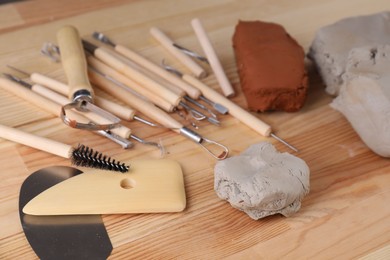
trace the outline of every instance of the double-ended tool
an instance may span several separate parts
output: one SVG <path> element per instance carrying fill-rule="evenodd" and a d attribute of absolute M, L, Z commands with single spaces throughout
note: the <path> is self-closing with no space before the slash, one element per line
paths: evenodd
<path fill-rule="evenodd" d="M 233 102 L 216 91 L 208 86 L 198 79 L 190 75 L 186 74 L 182 74 L 180 71 L 176 70 L 174 74 L 182 77 L 182 79 L 200 90 L 203 94 L 205 96 L 212 101 L 217 102 L 228 108 L 228 112 L 229 114 L 257 132 L 266 137 L 270 136 L 288 147 L 296 152 L 299 150 L 272 132 L 272 127 L 250 113 Z M 168 70 L 172 72 L 176 69 L 170 66 Z"/>

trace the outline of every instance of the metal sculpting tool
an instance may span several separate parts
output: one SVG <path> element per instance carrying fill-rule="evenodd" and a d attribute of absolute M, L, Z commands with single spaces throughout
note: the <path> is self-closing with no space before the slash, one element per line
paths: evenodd
<path fill-rule="evenodd" d="M 184 98 L 191 103 L 205 110 L 210 113 L 211 112 L 211 115 L 216 118 L 215 114 L 200 103 L 196 102 L 196 99 L 199 99 L 202 94 L 200 91 L 184 81 L 179 78 L 175 77 L 156 64 L 134 51 L 124 46 L 119 44 L 115 44 L 106 36 L 102 33 L 98 32 L 94 32 L 92 35 L 94 38 L 108 45 L 112 46 L 115 50 L 117 52 L 133 62 L 154 73 L 162 78 L 171 84 L 181 89 L 185 93 Z M 223 114 L 227 110 L 222 108 L 219 112 Z"/>
<path fill-rule="evenodd" d="M 131 129 L 128 128 L 122 125 L 113 129 L 104 131 L 104 130 L 93 131 L 119 144 L 124 148 L 129 148 L 134 145 L 127 139 L 129 138 L 133 139 L 143 144 L 148 145 L 154 146 L 160 149 L 162 156 L 164 153 L 164 148 L 160 144 L 142 139 L 132 133 Z M 50 101 L 53 101 L 60 105 L 64 105 L 67 104 L 67 99 L 63 96 L 58 93 L 39 85 L 32 85 L 16 77 L 9 74 L 4 74 L 5 76 L 27 88 L 36 93 L 37 93 L 46 98 Z M 107 119 L 103 118 L 97 114 L 86 112 L 88 113 L 77 113 L 76 116 L 72 110 L 67 113 L 72 113 L 72 118 L 76 119 L 80 122 L 86 121 L 81 117 L 85 117 L 89 119 L 94 123 L 107 123 Z M 48 111 L 56 115 L 60 108 L 53 111 Z M 34 95 L 30 95 L 30 100 L 34 98 Z M 46 110 L 47 110 L 44 106 L 42 107 Z M 16 87 L 14 91 L 17 91 Z"/>
<path fill-rule="evenodd" d="M 8 74 L 4 74 L 9 78 L 17 82 L 31 90 L 47 98 L 52 100 L 61 105 L 65 105 L 67 103 L 65 97 L 59 94 L 60 93 L 64 95 L 68 92 L 68 85 L 38 73 L 32 73 L 30 76 L 32 81 L 42 85 L 33 85 L 26 82 L 15 76 Z M 164 149 L 161 144 L 155 142 L 147 141 L 133 134 L 129 128 L 120 125 L 120 126 L 110 130 L 100 130 L 96 132 L 116 142 L 118 142 L 125 148 L 131 147 L 131 142 L 126 138 L 131 138 L 143 144 L 154 146 L 160 149 L 162 156 L 164 153 Z M 97 96 L 95 98 L 97 105 L 102 105 L 102 107 L 125 120 L 130 120 L 134 119 L 150 126 L 162 127 L 135 115 L 135 111 L 129 108 L 117 104 L 113 102 Z M 96 114 L 87 112 L 83 114 L 96 123 L 107 123 L 105 119 Z M 8 65 L 7 66 L 23 74 L 28 75 L 26 72 Z M 127 129 L 127 133 L 121 134 L 121 133 Z M 48 87 L 48 88 L 41 86 L 44 85 Z M 84 120 L 76 120 L 80 122 Z"/>
<path fill-rule="evenodd" d="M 225 159 L 228 155 L 229 151 L 227 147 L 215 141 L 206 138 L 184 126 L 166 113 L 152 104 L 134 95 L 130 92 L 125 90 L 122 86 L 116 84 L 92 69 L 89 69 L 89 76 L 92 82 L 99 87 L 142 113 L 146 115 L 167 128 L 180 134 L 200 145 L 204 149 L 215 158 L 219 160 Z M 94 63 L 105 66 L 94 57 L 89 57 L 88 61 L 94 60 Z"/>
<path fill-rule="evenodd" d="M 175 43 L 162 31 L 158 28 L 153 26 L 150 30 L 151 35 L 171 54 L 185 66 L 190 70 L 195 77 L 199 78 L 203 78 L 207 76 L 206 72 L 201 66 L 191 59 L 191 58 L 176 47 L 174 45 Z"/>
<path fill-rule="evenodd" d="M 182 97 L 186 93 L 182 90 L 174 86 L 167 87 L 167 85 L 160 84 L 160 83 L 136 69 L 122 61 L 114 55 L 107 48 L 99 47 L 87 41 L 83 40 L 83 44 L 85 49 L 96 57 L 104 62 L 121 73 L 133 79 L 143 85 L 143 87 L 147 88 L 151 91 L 153 95 L 157 94 L 163 98 L 174 106 L 181 106 L 189 111 L 193 116 L 194 114 L 194 119 L 199 120 L 207 119 L 211 124 L 219 125 L 219 121 L 215 118 L 211 117 L 208 117 L 200 112 L 189 106 L 182 101 Z M 184 93 L 182 94 L 178 93 L 177 91 Z"/>
<path fill-rule="evenodd" d="M 184 80 L 200 90 L 207 98 L 214 101 L 219 103 L 228 108 L 229 112 L 228 113 L 239 120 L 243 123 L 257 132 L 266 137 L 270 136 L 277 140 L 296 152 L 299 150 L 284 140 L 273 133 L 271 126 L 265 123 L 258 118 L 220 94 L 216 91 L 206 85 L 198 79 L 190 75 L 186 74 L 182 74 L 180 71 L 176 70 L 175 74 L 180 75 Z M 170 67 L 170 72 L 175 68 Z"/>

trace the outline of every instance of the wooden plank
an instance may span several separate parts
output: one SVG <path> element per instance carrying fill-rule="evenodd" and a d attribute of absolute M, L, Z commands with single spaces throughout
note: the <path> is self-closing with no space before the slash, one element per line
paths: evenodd
<path fill-rule="evenodd" d="M 310 88 L 307 101 L 303 109 L 296 113 L 271 112 L 253 115 L 272 125 L 276 133 L 302 150 L 297 155 L 308 163 L 311 170 L 311 192 L 303 201 L 302 209 L 291 218 L 272 216 L 256 222 L 219 199 L 213 190 L 213 169 L 215 161 L 194 143 L 166 129 L 152 129 L 137 122 L 125 123 L 140 137 L 154 141 L 162 141 L 167 151 L 166 158 L 178 161 L 183 169 L 187 199 L 187 209 L 181 213 L 153 214 L 105 215 L 103 219 L 114 247 L 111 259 L 193 258 L 272 259 L 342 258 L 346 259 L 370 256 L 376 252 L 388 252 L 387 246 L 390 242 L 390 211 L 386 203 L 390 198 L 390 180 L 388 160 L 375 155 L 364 145 L 345 119 L 328 105 L 332 98 L 325 93 L 321 80 L 309 63 Z M 231 40 L 234 28 L 239 19 L 246 20 L 258 19 L 280 23 L 307 50 L 317 30 L 344 17 L 373 13 L 388 9 L 387 0 L 370 1 L 366 0 L 355 1 L 352 6 L 349 0 L 247 1 L 206 0 L 126 1 L 63 1 L 36 0 L 0 6 L 0 16 L 8 14 L 7 24 L 0 23 L 0 72 L 11 72 L 6 63 L 31 72 L 42 72 L 64 81 L 64 75 L 60 65 L 52 63 L 38 53 L 44 41 L 55 41 L 55 32 L 64 24 L 74 24 L 85 39 L 92 39 L 90 35 L 95 30 L 101 30 L 116 42 L 131 48 L 159 64 L 163 58 L 170 64 L 186 70 L 147 34 L 150 26 L 158 26 L 184 47 L 202 52 L 190 24 L 191 19 L 199 16 L 216 47 L 224 68 L 237 93 L 232 100 L 244 108 L 246 103 L 239 86 Z M 69 165 L 68 160 L 0 139 L 0 164 L 0 259 L 35 258 L 34 254 L 23 234 L 18 217 L 18 193 L 23 180 L 33 171 L 52 165 Z M 121 160 L 148 159 L 159 158 L 159 152 L 152 147 L 136 144 L 134 149 L 126 151 L 99 136 L 66 127 L 58 119 L 7 93 L 0 91 L 0 123 L 73 145 L 81 142 Z M 232 155 L 239 154 L 250 145 L 263 140 L 272 141 L 280 151 L 292 152 L 274 140 L 264 138 L 230 116 L 221 116 L 222 128 L 200 122 L 199 133 L 228 146 Z M 203 81 L 220 92 L 216 79 L 212 74 Z"/>

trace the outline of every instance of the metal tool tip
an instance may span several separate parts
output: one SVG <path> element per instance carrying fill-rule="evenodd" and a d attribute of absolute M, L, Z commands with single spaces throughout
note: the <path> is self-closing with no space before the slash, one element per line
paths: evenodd
<path fill-rule="evenodd" d="M 278 141 L 282 143 L 291 149 L 296 152 L 299 152 L 299 150 L 290 144 L 288 143 L 284 140 L 276 135 L 272 133 L 269 135 Z"/>
<path fill-rule="evenodd" d="M 93 32 L 92 36 L 96 39 L 102 42 L 112 46 L 115 47 L 115 44 L 106 36 L 102 33 L 98 32 L 94 31 L 96 32 Z"/>

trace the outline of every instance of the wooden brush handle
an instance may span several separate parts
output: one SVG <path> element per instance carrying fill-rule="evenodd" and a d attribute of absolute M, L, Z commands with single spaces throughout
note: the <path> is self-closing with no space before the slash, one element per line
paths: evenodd
<path fill-rule="evenodd" d="M 120 60 L 101 47 L 95 50 L 94 55 L 99 59 L 114 69 L 132 79 L 140 84 L 145 88 L 154 93 L 155 93 L 173 105 L 178 106 L 181 100 L 181 97 L 164 86 L 135 69 Z"/>
<path fill-rule="evenodd" d="M 176 132 L 180 132 L 178 130 L 184 126 L 171 117 L 166 113 L 152 104 L 134 95 L 123 88 L 116 85 L 104 77 L 93 70 L 89 70 L 89 74 L 91 81 L 105 91 L 111 94 L 117 98 L 121 100 L 133 108 L 162 125 L 166 127 L 171 129 Z"/>
<path fill-rule="evenodd" d="M 135 113 L 133 109 L 123 106 L 117 104 L 111 101 L 99 96 L 95 96 L 95 104 L 100 107 L 125 120 L 133 120 Z M 39 73 L 34 73 L 29 76 L 33 82 L 39 85 L 45 86 L 52 90 L 53 90 L 63 95 L 67 95 L 69 89 L 68 85 Z"/>
<path fill-rule="evenodd" d="M 199 41 L 214 73 L 221 88 L 225 96 L 229 97 L 234 95 L 234 90 L 227 77 L 220 62 L 214 49 L 201 23 L 199 19 L 193 19 L 191 22 L 192 26 Z"/>
<path fill-rule="evenodd" d="M 0 125 L 0 137 L 11 141 L 31 147 L 53 154 L 66 158 L 70 158 L 73 150 L 72 146 L 42 137 L 31 134 L 8 126 Z"/>
<path fill-rule="evenodd" d="M 177 59 L 191 71 L 196 77 L 200 78 L 204 78 L 207 74 L 205 70 L 188 56 L 174 46 L 174 42 L 163 32 L 159 29 L 153 26 L 150 30 L 151 35 Z"/>
<path fill-rule="evenodd" d="M 264 136 L 268 137 L 271 133 L 271 127 L 244 109 L 234 103 L 214 90 L 209 87 L 199 80 L 189 75 L 183 75 L 183 80 L 191 84 L 199 89 L 205 97 L 214 102 L 222 105 L 226 107 L 231 115 L 257 132 Z"/>
<path fill-rule="evenodd" d="M 116 51 L 141 66 L 145 68 L 158 75 L 172 84 L 178 87 L 184 91 L 189 96 L 194 99 L 198 99 L 201 94 L 199 90 L 195 88 L 190 85 L 166 70 L 150 61 L 144 57 L 128 48 L 121 45 L 116 45 L 115 48 Z"/>
<path fill-rule="evenodd" d="M 91 56 L 87 58 L 89 64 L 100 72 L 116 80 L 125 85 L 129 88 L 138 93 L 166 111 L 171 113 L 174 109 L 176 107 L 170 103 L 156 94 L 142 87 L 141 85 L 129 78 L 113 69 L 97 59 Z M 108 93 L 114 95 L 113 91 Z M 126 91 L 122 93 L 129 92 L 130 91 Z M 93 82 L 96 84 L 98 83 Z"/>
<path fill-rule="evenodd" d="M 85 96 L 89 94 L 92 102 L 93 94 L 93 90 L 90 84 L 88 79 L 87 68 L 84 51 L 79 34 L 76 28 L 72 26 L 65 26 L 58 31 L 57 36 L 57 40 L 59 45 L 62 63 L 63 68 L 67 77 L 69 88 L 68 97 L 72 100 L 77 97 L 79 93 L 85 92 L 86 95 L 81 95 L 87 97 Z"/>

